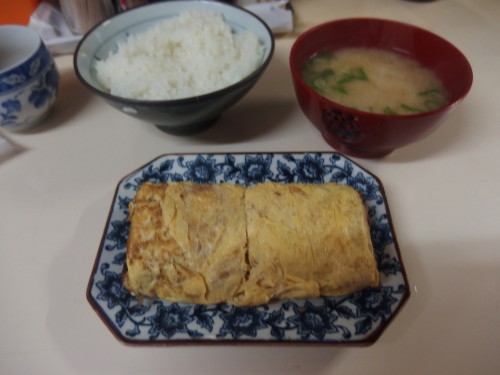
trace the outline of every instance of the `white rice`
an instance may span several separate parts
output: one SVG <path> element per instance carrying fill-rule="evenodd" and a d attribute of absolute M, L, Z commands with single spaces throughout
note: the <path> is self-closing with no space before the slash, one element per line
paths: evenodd
<path fill-rule="evenodd" d="M 129 36 L 124 42 L 118 43 L 117 52 L 110 52 L 108 58 L 96 62 L 97 79 L 114 95 L 127 98 L 156 100 L 169 99 L 177 99 L 205 94 L 229 86 L 247 76 L 259 66 L 263 55 L 263 47 L 255 34 L 249 31 L 234 33 L 221 14 L 211 12 L 185 11 L 177 16 L 161 22 L 139 33 Z"/>

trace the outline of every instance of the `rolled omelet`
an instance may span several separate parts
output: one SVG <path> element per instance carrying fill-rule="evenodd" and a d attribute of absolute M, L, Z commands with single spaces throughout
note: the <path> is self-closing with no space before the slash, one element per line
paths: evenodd
<path fill-rule="evenodd" d="M 203 304 L 229 303 L 240 306 L 260 305 L 276 300 L 346 295 L 365 288 L 379 286 L 379 276 L 364 205 L 360 195 L 351 187 L 332 183 L 314 184 L 294 184 L 264 183 L 249 187 L 245 187 L 228 183 L 216 184 L 197 184 L 189 182 L 160 184 L 143 183 L 130 205 L 130 229 L 127 247 L 124 285 L 132 293 L 138 296 L 156 297 L 170 301 Z"/>

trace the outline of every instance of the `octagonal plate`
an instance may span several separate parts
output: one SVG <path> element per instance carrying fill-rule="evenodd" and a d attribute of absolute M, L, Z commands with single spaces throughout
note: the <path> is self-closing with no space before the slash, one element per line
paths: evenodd
<path fill-rule="evenodd" d="M 374 343 L 408 298 L 410 293 L 383 186 L 378 178 L 351 160 L 337 153 L 230 153 L 226 154 L 179 154 L 163 155 L 141 167 L 121 180 L 117 187 L 87 289 L 87 299 L 112 333 L 123 342 L 132 344 L 153 345 L 243 343 L 276 344 L 298 343 L 302 344 L 365 345 Z M 281 301 L 255 307 L 237 307 L 227 304 L 205 306 L 192 304 L 173 303 L 157 299 L 145 299 L 140 303 L 122 285 L 122 274 L 126 257 L 126 246 L 129 228 L 128 207 L 137 189 L 145 181 L 159 182 L 190 181 L 201 183 L 214 183 L 229 182 L 237 184 L 250 185 L 267 181 L 313 183 L 333 182 L 350 185 L 360 192 L 368 210 L 368 217 L 381 280 L 380 286 L 340 297 L 327 297 Z"/>

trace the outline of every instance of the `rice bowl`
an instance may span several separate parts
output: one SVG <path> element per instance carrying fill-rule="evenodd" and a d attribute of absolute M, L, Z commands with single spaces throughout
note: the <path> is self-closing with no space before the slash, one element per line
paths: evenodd
<path fill-rule="evenodd" d="M 121 13 L 97 25 L 84 36 L 77 47 L 74 56 L 74 66 L 76 74 L 81 83 L 112 106 L 127 115 L 155 125 L 164 131 L 176 134 L 190 134 L 198 132 L 213 124 L 222 113 L 244 97 L 259 79 L 269 64 L 274 51 L 274 40 L 271 30 L 261 19 L 249 11 L 226 3 L 210 1 L 177 1 L 173 1 L 153 3 Z M 130 36 L 139 34 L 166 20 L 174 18 L 187 11 L 208 12 L 221 14 L 224 20 L 230 27 L 232 37 L 249 31 L 257 37 L 259 48 L 257 65 L 249 72 L 244 74 L 233 83 L 226 83 L 225 87 L 216 87 L 207 79 L 204 85 L 211 88 L 209 92 L 181 97 L 177 92 L 177 99 L 152 99 L 136 98 L 141 96 L 134 93 L 135 98 L 116 95 L 108 85 L 98 78 L 97 65 L 119 50 L 118 45 L 125 43 Z M 231 75 L 227 65 L 233 65 L 233 60 L 218 71 L 217 75 Z M 140 74 L 134 74 L 136 83 L 145 79 L 141 71 Z M 194 60 L 180 65 L 196 65 Z M 200 71 L 183 66 L 182 69 Z M 247 48 L 250 44 L 245 42 L 243 47 Z M 180 87 L 178 83 L 173 83 L 172 86 Z M 197 76 L 190 80 L 201 80 Z M 157 92 L 167 91 L 164 87 Z M 134 89 L 140 85 L 131 84 Z M 155 75 L 155 81 L 161 81 Z M 219 53 L 218 60 L 223 60 Z M 159 70 L 167 70 L 164 66 Z M 143 68 L 150 64 L 143 64 Z M 152 86 L 151 82 L 146 86 Z"/>

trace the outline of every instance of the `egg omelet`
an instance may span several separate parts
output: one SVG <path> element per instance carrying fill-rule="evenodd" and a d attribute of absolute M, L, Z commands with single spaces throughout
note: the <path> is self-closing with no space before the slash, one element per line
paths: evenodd
<path fill-rule="evenodd" d="M 298 184 L 264 183 L 246 187 L 228 183 L 216 184 L 197 184 L 189 182 L 159 184 L 143 183 L 130 205 L 130 231 L 127 246 L 124 285 L 133 295 L 162 298 L 170 301 L 203 304 L 229 303 L 239 306 L 248 306 L 264 304 L 275 300 L 346 295 L 365 288 L 379 286 L 379 276 L 364 205 L 359 193 L 351 187 L 332 183 L 314 184 Z"/>

